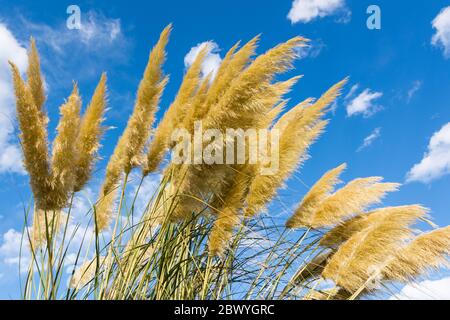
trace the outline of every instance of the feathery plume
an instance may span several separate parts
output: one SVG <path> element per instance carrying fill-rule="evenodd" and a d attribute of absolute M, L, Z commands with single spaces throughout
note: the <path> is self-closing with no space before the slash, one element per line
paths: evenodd
<path fill-rule="evenodd" d="M 205 103 L 207 111 L 209 112 L 211 106 L 217 103 L 235 79 L 237 79 L 239 75 L 249 63 L 251 58 L 255 53 L 256 46 L 260 36 L 256 36 L 247 43 L 239 50 L 235 52 L 239 44 L 234 45 L 227 53 L 223 60 L 209 91 L 207 99 Z"/>
<path fill-rule="evenodd" d="M 113 214 L 114 207 L 116 199 L 117 190 L 118 186 L 116 185 L 109 188 L 103 184 L 101 190 L 101 195 L 98 200 L 95 207 L 95 218 L 96 228 L 99 232 L 103 231 L 107 229 L 111 221 Z M 108 193 L 104 191 L 109 190 Z M 120 174 L 117 176 L 120 177 Z"/>
<path fill-rule="evenodd" d="M 354 234 L 343 244 L 339 248 L 327 264 L 322 274 L 324 278 L 333 280 L 336 284 L 350 292 L 354 292 L 364 286 L 369 286 L 373 283 L 367 283 L 372 277 L 376 276 L 375 280 L 379 280 L 379 272 L 389 258 L 401 245 L 403 241 L 411 237 L 412 231 L 409 227 L 421 216 L 425 213 L 422 208 L 413 210 L 407 207 L 395 207 L 389 208 L 378 209 L 378 217 L 372 218 L 376 221 L 366 228 Z"/>
<path fill-rule="evenodd" d="M 322 290 L 313 290 L 313 289 L 305 296 L 304 300 L 333 300 L 335 296 L 339 293 L 339 289 L 335 287 L 330 289 Z"/>
<path fill-rule="evenodd" d="M 28 84 L 35 106 L 42 112 L 42 116 L 46 119 L 46 115 L 42 111 L 46 99 L 43 81 L 41 76 L 40 61 L 38 52 L 36 46 L 35 40 L 32 37 L 30 40 L 30 50 L 28 53 L 28 63 L 27 76 Z"/>
<path fill-rule="evenodd" d="M 270 82 L 276 74 L 288 70 L 295 56 L 295 49 L 304 42 L 303 38 L 295 38 L 272 49 L 260 56 L 234 79 L 216 104 L 213 104 L 203 122 L 204 129 L 215 128 L 215 129 L 238 128 L 245 129 L 256 123 L 256 119 L 266 116 L 273 105 L 257 103 L 251 103 L 260 98 L 262 93 L 270 87 Z M 234 169 L 224 165 L 217 165 L 210 167 L 204 165 L 197 168 L 190 166 L 181 172 L 186 172 L 179 188 L 182 200 L 171 215 L 172 220 L 180 219 L 194 211 L 198 211 L 202 205 L 202 199 L 212 193 L 221 196 L 226 193 L 229 177 L 234 175 Z M 169 122 L 163 119 L 158 128 L 152 145 L 156 146 L 154 150 L 161 151 L 157 157 L 149 156 L 149 163 L 158 165 L 167 148 L 157 142 L 158 131 L 164 131 L 167 136 L 171 133 L 171 127 L 165 124 Z M 172 106 L 163 118 L 171 119 Z M 151 149 L 149 154 L 157 155 Z"/>
<path fill-rule="evenodd" d="M 319 243 L 321 246 L 326 247 L 335 248 L 339 246 L 350 238 L 354 234 L 368 227 L 368 221 L 366 215 L 357 215 L 339 224 L 324 234 Z"/>
<path fill-rule="evenodd" d="M 264 207 L 273 197 L 281 186 L 282 187 L 284 182 L 307 157 L 305 154 L 310 145 L 312 145 L 322 133 L 327 125 L 329 121 L 321 121 L 311 128 L 298 135 L 287 129 L 287 133 L 281 135 L 280 140 L 280 167 L 277 173 L 272 175 L 257 175 L 253 181 L 250 190 L 247 200 L 246 216 L 251 217 L 264 208 Z"/>
<path fill-rule="evenodd" d="M 273 175 L 260 175 L 256 176 L 252 183 L 247 199 L 248 206 L 245 213 L 246 216 L 252 216 L 262 209 L 273 197 L 284 182 L 307 157 L 306 152 L 310 145 L 320 136 L 327 124 L 327 121 L 319 121 L 324 114 L 327 106 L 338 96 L 340 91 L 346 80 L 343 80 L 332 87 L 314 104 L 306 108 L 304 102 L 297 106 L 288 116 L 280 118 L 278 122 L 274 125 L 274 128 L 280 130 L 279 169 L 277 173 Z"/>
<path fill-rule="evenodd" d="M 399 215 L 403 214 L 405 218 L 405 223 L 409 224 L 411 219 L 417 219 L 425 217 L 428 210 L 420 205 L 408 205 L 406 206 L 389 207 L 380 209 L 376 209 L 366 214 L 355 216 L 338 225 L 326 233 L 321 239 L 319 245 L 326 247 L 335 248 L 337 247 L 346 241 L 354 234 L 374 224 L 383 219 L 387 219 L 392 213 Z"/>
<path fill-rule="evenodd" d="M 152 50 L 150 54 L 147 66 L 139 86 L 135 105 L 133 113 L 130 118 L 123 134 L 118 143 L 128 146 L 125 148 L 119 148 L 124 152 L 122 160 L 125 172 L 130 172 L 132 168 L 140 164 L 142 156 L 142 152 L 150 134 L 150 130 L 154 120 L 154 115 L 156 111 L 163 91 L 169 78 L 163 78 L 162 67 L 166 57 L 165 48 L 167 44 L 172 27 L 169 24 L 162 32 L 158 42 Z"/>
<path fill-rule="evenodd" d="M 31 93 L 28 87 L 21 78 L 20 73 L 16 65 L 10 62 L 13 78 L 16 100 L 17 115 L 19 122 L 21 143 L 24 156 L 24 162 L 25 168 L 29 174 L 30 178 L 30 183 L 34 196 L 37 208 L 46 209 L 52 209 L 47 205 L 49 187 L 48 185 L 49 173 L 48 144 L 46 122 L 43 118 L 40 111 L 35 104 Z"/>
<path fill-rule="evenodd" d="M 167 82 L 167 78 L 162 79 L 162 65 L 165 59 L 165 49 L 171 29 L 171 24 L 162 31 L 158 42 L 152 50 L 150 54 L 148 63 L 142 80 L 139 86 L 134 110 L 122 135 L 119 140 L 107 166 L 105 179 L 100 192 L 100 197 L 96 209 L 97 225 L 100 232 L 105 229 L 108 225 L 111 215 L 117 187 L 121 176 L 123 172 L 128 174 L 132 168 L 139 164 L 141 161 L 143 149 L 150 133 L 150 128 L 154 119 L 154 114 L 157 108 L 163 90 Z"/>
<path fill-rule="evenodd" d="M 301 130 L 291 131 L 290 128 L 282 132 L 280 138 L 279 163 L 280 165 L 278 171 L 272 175 L 257 175 L 252 182 L 249 193 L 247 196 L 247 206 L 245 210 L 245 216 L 250 217 L 263 210 L 265 205 L 273 198 L 279 188 L 282 187 L 284 182 L 306 158 L 305 152 L 315 141 L 324 130 L 328 122 L 326 121 L 321 121 L 310 128 L 305 128 Z"/>
<path fill-rule="evenodd" d="M 327 298 L 330 300 L 350 300 L 351 297 L 352 299 L 353 294 L 350 292 L 346 290 L 338 287 L 334 294 Z M 360 297 L 368 293 L 370 293 L 370 290 L 366 288 L 364 289 L 356 296 Z"/>
<path fill-rule="evenodd" d="M 234 227 L 238 224 L 240 220 L 235 208 L 230 208 L 226 207 L 221 210 L 215 222 L 209 238 L 208 248 L 211 256 L 219 256 L 223 255 L 228 243 L 232 236 L 232 232 Z"/>
<path fill-rule="evenodd" d="M 92 280 L 93 280 L 96 274 L 97 270 L 104 268 L 105 260 L 104 256 L 99 257 L 97 264 L 97 257 L 91 260 L 86 261 L 79 267 L 75 271 L 70 280 L 69 287 L 75 289 L 82 288 Z"/>
<path fill-rule="evenodd" d="M 316 278 L 321 275 L 322 272 L 327 263 L 332 256 L 334 251 L 329 250 L 318 255 L 309 262 L 304 266 L 300 268 L 293 278 L 293 283 L 299 283 L 303 282 L 312 278 Z"/>
<path fill-rule="evenodd" d="M 262 93 L 270 87 L 270 83 L 275 75 L 289 70 L 292 66 L 292 62 L 296 55 L 296 49 L 304 44 L 306 40 L 300 37 L 296 37 L 271 49 L 264 54 L 259 56 L 234 80 L 218 102 L 212 106 L 205 121 L 205 128 L 227 128 L 238 127 L 244 129 L 251 127 L 254 122 L 255 117 L 257 118 L 268 113 L 267 106 L 263 104 L 253 104 L 251 99 Z"/>
<path fill-rule="evenodd" d="M 215 255 L 222 256 L 229 242 L 232 237 L 233 229 L 240 221 L 240 209 L 242 206 L 246 191 L 247 191 L 249 183 L 249 178 L 243 165 L 242 171 L 237 173 L 235 179 L 229 188 L 228 192 L 223 200 L 223 204 L 219 212 L 211 232 L 208 245 L 210 255 Z"/>
<path fill-rule="evenodd" d="M 100 191 L 100 195 L 96 205 L 95 215 L 97 227 L 98 231 L 102 231 L 108 227 L 112 214 L 113 209 L 113 205 L 116 198 L 117 189 L 120 181 L 119 181 L 123 172 L 122 159 L 118 157 L 124 153 L 118 148 L 125 148 L 126 146 L 117 144 L 115 150 L 108 163 L 106 170 L 105 178 Z"/>
<path fill-rule="evenodd" d="M 309 191 L 305 196 L 302 201 L 300 205 L 291 218 L 287 221 L 286 226 L 288 228 L 294 228 L 302 226 L 301 222 L 304 215 L 312 214 L 318 207 L 334 190 L 335 185 L 340 182 L 339 177 L 346 167 L 346 164 L 343 164 L 333 169 L 324 174 L 319 180 Z"/>
<path fill-rule="evenodd" d="M 296 76 L 284 81 L 277 82 L 268 86 L 267 89 L 255 96 L 253 100 L 249 106 L 262 106 L 263 112 L 265 112 L 254 119 L 255 120 L 248 119 L 247 122 L 249 122 L 250 126 L 254 128 L 263 129 L 269 128 L 273 121 L 278 116 L 281 111 L 280 107 L 282 108 L 284 107 L 282 99 L 284 95 L 290 92 L 292 88 L 302 76 Z"/>
<path fill-rule="evenodd" d="M 49 195 L 54 208 L 61 209 L 66 206 L 70 195 L 72 193 L 76 178 L 74 169 L 77 164 L 77 156 L 78 152 L 75 142 L 77 138 L 79 130 L 81 101 L 76 83 L 67 102 L 60 107 L 61 118 L 57 128 L 58 133 L 53 143 L 51 166 L 52 171 L 50 180 L 52 191 Z"/>
<path fill-rule="evenodd" d="M 395 183 L 381 183 L 382 177 L 371 177 L 367 178 L 359 178 L 352 181 L 325 199 L 313 212 L 302 211 L 303 215 L 297 218 L 298 225 L 308 226 L 314 228 L 321 228 L 335 225 L 343 221 L 350 216 L 355 214 L 359 214 L 371 205 L 380 203 L 382 198 L 389 192 L 396 191 L 400 185 Z"/>
<path fill-rule="evenodd" d="M 200 82 L 201 65 L 207 52 L 207 47 L 204 47 L 199 53 L 193 63 L 189 68 L 184 77 L 175 100 L 174 100 L 158 125 L 155 132 L 148 151 L 146 164 L 144 165 L 143 174 L 145 176 L 157 169 L 165 154 L 169 147 L 170 138 L 173 130 L 180 123 L 182 123 L 187 111 L 186 106 L 196 93 Z"/>
<path fill-rule="evenodd" d="M 268 128 L 268 129 L 272 128 L 275 123 L 276 120 L 279 116 L 285 109 L 288 101 L 287 100 L 283 100 L 276 105 L 267 113 L 266 122 L 262 127 Z"/>
<path fill-rule="evenodd" d="M 316 101 L 310 98 L 305 100 L 281 117 L 274 127 L 280 130 L 285 131 L 286 126 L 293 125 L 300 127 L 306 126 L 316 122 L 328 112 L 328 108 L 339 95 L 343 87 L 347 82 L 349 78 L 346 78 L 335 84 Z"/>
<path fill-rule="evenodd" d="M 273 128 L 279 130 L 283 132 L 288 124 L 296 118 L 296 117 L 299 118 L 301 113 L 304 112 L 304 109 L 309 106 L 313 105 L 313 100 L 312 98 L 308 98 L 303 101 L 288 111 L 283 114 L 274 125 Z"/>
<path fill-rule="evenodd" d="M 30 240 L 34 250 L 46 244 L 47 239 L 51 239 L 60 231 L 61 227 L 67 223 L 68 216 L 64 212 L 60 211 L 46 211 L 36 208 L 34 212 L 33 218 L 33 222 L 31 230 L 31 238 Z"/>
<path fill-rule="evenodd" d="M 188 110 L 183 122 L 183 126 L 192 133 L 194 129 L 194 125 L 195 121 L 200 120 L 204 117 L 207 111 L 205 107 L 205 101 L 207 97 L 211 76 L 209 73 L 203 80 L 194 97 L 190 101 L 187 107 Z"/>
<path fill-rule="evenodd" d="M 383 275 L 386 279 L 406 282 L 410 281 L 419 276 L 432 270 L 436 270 L 443 266 L 449 266 L 448 261 L 448 257 L 450 253 L 450 226 L 434 230 L 430 232 L 419 235 L 404 247 L 395 253 L 394 257 L 387 265 L 383 271 Z"/>
<path fill-rule="evenodd" d="M 100 146 L 100 139 L 104 131 L 102 125 L 106 104 L 106 74 L 103 73 L 94 93 L 90 103 L 85 112 L 81 121 L 77 141 L 78 158 L 76 167 L 74 168 L 76 177 L 75 181 L 74 192 L 80 191 L 88 181 L 92 172 L 94 163 L 96 159 L 98 150 Z"/>

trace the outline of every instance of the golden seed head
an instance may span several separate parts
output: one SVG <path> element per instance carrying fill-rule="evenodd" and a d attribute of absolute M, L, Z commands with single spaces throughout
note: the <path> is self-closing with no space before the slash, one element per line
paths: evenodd
<path fill-rule="evenodd" d="M 107 101 L 106 92 L 106 74 L 103 73 L 90 102 L 81 120 L 80 127 L 77 140 L 76 141 L 78 153 L 77 164 L 75 168 L 76 174 L 74 189 L 75 192 L 80 191 L 88 181 L 93 171 L 94 163 L 97 158 L 98 149 L 100 148 L 100 139 L 104 132 L 104 128 L 102 126 Z"/>

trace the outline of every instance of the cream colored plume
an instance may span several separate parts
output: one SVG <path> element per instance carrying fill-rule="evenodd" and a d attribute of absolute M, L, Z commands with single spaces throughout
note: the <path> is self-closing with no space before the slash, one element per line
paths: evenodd
<path fill-rule="evenodd" d="M 249 186 L 249 178 L 244 167 L 241 172 L 236 173 L 236 177 L 230 186 L 226 195 L 222 200 L 223 204 L 219 208 L 216 221 L 215 222 L 209 237 L 208 247 L 210 255 L 223 255 L 232 237 L 234 227 L 239 224 L 241 217 L 241 210 L 244 198 Z"/>
<path fill-rule="evenodd" d="M 33 217 L 33 222 L 30 235 L 31 239 L 30 240 L 34 250 L 45 245 L 48 239 L 54 239 L 55 237 L 61 229 L 63 227 L 67 224 L 68 220 L 67 214 L 61 211 L 46 211 L 39 209 L 35 209 Z"/>
<path fill-rule="evenodd" d="M 143 156 L 143 150 L 150 134 L 150 129 L 154 119 L 154 114 L 157 109 L 162 92 L 167 82 L 167 78 L 163 78 L 162 71 L 162 65 L 165 59 L 165 49 L 171 29 L 170 25 L 162 31 L 158 42 L 150 53 L 149 60 L 140 84 L 138 90 L 135 106 L 133 112 L 123 133 L 118 142 L 106 168 L 106 175 L 101 189 L 96 211 L 97 225 L 100 232 L 108 226 L 112 213 L 115 196 L 121 176 L 124 172 L 128 174 L 133 167 L 139 164 Z"/>
<path fill-rule="evenodd" d="M 158 42 L 152 50 L 149 57 L 148 63 L 138 89 L 137 96 L 134 109 L 122 136 L 117 145 L 126 145 L 126 148 L 119 148 L 124 154 L 120 157 L 124 167 L 124 171 L 128 173 L 134 167 L 141 164 L 143 156 L 143 149 L 150 135 L 150 130 L 154 120 L 154 115 L 158 107 L 161 95 L 167 83 L 168 79 L 163 77 L 162 66 L 166 58 L 165 48 L 167 44 L 172 27 L 170 25 L 162 31 Z"/>
<path fill-rule="evenodd" d="M 43 110 L 43 107 L 46 99 L 45 95 L 44 84 L 43 80 L 41 76 L 40 61 L 38 52 L 36 46 L 35 40 L 32 37 L 30 40 L 30 50 L 28 53 L 28 64 L 27 75 L 28 85 L 35 105 L 42 113 L 42 117 L 46 121 L 46 116 Z"/>
<path fill-rule="evenodd" d="M 293 278 L 293 282 L 297 284 L 313 278 L 316 278 L 321 275 L 322 272 L 328 261 L 333 255 L 333 251 L 329 250 L 320 254 L 315 257 L 309 262 L 298 270 Z"/>
<path fill-rule="evenodd" d="M 360 178 L 353 180 L 320 203 L 315 210 L 303 211 L 303 214 L 298 216 L 298 224 L 315 228 L 321 228 L 335 225 L 342 222 L 353 215 L 362 213 L 367 208 L 372 205 L 379 203 L 386 193 L 397 190 L 400 185 L 395 183 L 385 183 L 379 182 L 383 179 L 379 177 L 371 177 L 367 178 Z"/>
<path fill-rule="evenodd" d="M 273 128 L 276 129 L 280 130 L 282 132 L 285 130 L 287 125 L 297 117 L 298 118 L 301 113 L 303 113 L 305 108 L 312 105 L 313 104 L 313 100 L 312 98 L 308 98 L 303 101 L 288 111 L 283 114 L 274 125 Z"/>
<path fill-rule="evenodd" d="M 284 72 L 288 70 L 292 67 L 292 62 L 296 55 L 296 48 L 305 44 L 305 38 L 296 37 L 271 49 L 264 54 L 257 57 L 232 83 L 216 104 L 212 105 L 209 113 L 205 120 L 205 127 L 222 129 L 227 128 L 237 128 L 246 129 L 252 126 L 255 122 L 255 118 L 265 115 L 269 112 L 267 105 L 253 103 L 253 98 L 262 93 L 271 86 L 271 82 L 276 74 Z M 271 104 L 270 108 L 274 107 Z"/>
<path fill-rule="evenodd" d="M 203 119 L 207 112 L 206 108 L 205 101 L 207 97 L 210 84 L 211 74 L 210 74 L 204 78 L 202 82 L 195 95 L 189 102 L 186 107 L 188 108 L 187 113 L 183 121 L 183 127 L 192 133 L 194 130 L 194 122 Z"/>
<path fill-rule="evenodd" d="M 76 141 L 78 136 L 80 121 L 81 100 L 78 91 L 77 85 L 75 83 L 73 90 L 66 103 L 63 104 L 60 109 L 61 118 L 57 127 L 57 135 L 53 143 L 51 166 L 52 173 L 50 182 L 53 191 L 48 195 L 55 208 L 60 209 L 65 207 L 74 188 L 76 176 L 76 169 L 78 154 Z"/>
<path fill-rule="evenodd" d="M 420 207 L 395 207 L 379 209 L 376 214 L 372 215 L 373 223 L 366 228 L 354 234 L 343 244 L 339 248 L 327 264 L 322 274 L 325 279 L 333 280 L 336 284 L 350 292 L 354 292 L 364 287 L 369 287 L 373 285 L 373 280 L 380 280 L 380 272 L 388 259 L 397 251 L 404 241 L 412 236 L 412 231 L 410 227 L 417 219 L 425 214 L 425 209 Z"/>
<path fill-rule="evenodd" d="M 47 139 L 46 120 L 42 115 L 41 111 L 36 105 L 29 88 L 24 82 L 21 77 L 17 66 L 10 62 L 13 76 L 14 85 L 16 100 L 17 115 L 21 133 L 20 134 L 21 144 L 24 156 L 24 165 L 30 177 L 30 183 L 34 196 L 37 207 L 43 209 L 53 209 L 48 201 L 49 189 L 49 176 L 48 137 Z"/>
<path fill-rule="evenodd" d="M 78 289 L 83 287 L 91 281 L 93 281 L 96 275 L 98 269 L 98 273 L 104 268 L 105 260 L 104 256 L 99 257 L 97 264 L 97 258 L 91 259 L 93 260 L 86 261 L 80 266 L 76 269 L 70 280 L 69 287 L 73 289 Z"/>
<path fill-rule="evenodd" d="M 209 113 L 211 106 L 216 104 L 234 81 L 238 81 L 237 79 L 239 75 L 250 62 L 251 57 L 255 54 L 255 50 L 260 36 L 257 36 L 244 45 L 241 49 L 236 52 L 239 43 L 238 43 L 230 49 L 224 58 L 220 66 L 216 76 L 212 84 L 205 102 L 205 108 Z"/>
<path fill-rule="evenodd" d="M 305 101 L 294 108 L 294 111 L 289 112 L 287 116 L 282 116 L 274 126 L 275 129 L 281 130 L 280 137 L 279 160 L 279 169 L 277 173 L 273 175 L 257 175 L 253 181 L 247 199 L 246 216 L 252 216 L 263 209 L 266 204 L 270 201 L 280 187 L 282 187 L 284 182 L 307 157 L 306 153 L 310 145 L 320 136 L 328 122 L 320 120 L 326 111 L 327 106 L 339 95 L 340 91 L 346 80 L 343 80 L 332 87 L 315 103 L 307 107 Z"/>
<path fill-rule="evenodd" d="M 430 232 L 419 235 L 404 247 L 397 251 L 394 256 L 383 271 L 383 274 L 386 279 L 407 282 L 430 271 L 437 270 L 441 267 L 449 267 L 449 262 L 448 258 L 450 253 L 450 226 L 434 230 Z"/>
<path fill-rule="evenodd" d="M 222 130 L 229 128 L 237 128 L 244 129 L 251 128 L 255 124 L 261 123 L 263 119 L 267 119 L 269 113 L 277 103 L 261 103 L 261 98 L 267 92 L 273 92 L 272 84 L 277 88 L 289 86 L 271 83 L 275 75 L 289 69 L 295 56 L 296 48 L 305 41 L 301 38 L 295 38 L 268 51 L 257 58 L 235 78 L 221 96 L 217 103 L 213 104 L 202 124 L 204 129 L 212 128 Z M 201 166 L 187 166 L 183 171 L 187 172 L 179 188 L 180 199 L 179 204 L 171 216 L 171 220 L 177 220 L 201 209 L 206 198 L 213 193 L 217 198 L 225 196 L 236 169 L 227 165 Z M 283 90 L 275 90 L 279 93 Z M 289 83 L 293 83 L 292 79 Z"/>
<path fill-rule="evenodd" d="M 326 247 L 337 247 L 346 241 L 354 234 L 374 224 L 381 220 L 386 219 L 392 214 L 404 215 L 406 224 L 410 224 L 410 219 L 418 219 L 424 217 L 428 211 L 427 209 L 419 205 L 408 205 L 406 206 L 390 207 L 379 209 L 353 217 L 338 225 L 326 233 L 321 239 L 319 245 Z"/>
<path fill-rule="evenodd" d="M 101 78 L 96 88 L 90 103 L 85 112 L 81 121 L 80 128 L 76 142 L 78 151 L 77 164 L 74 169 L 76 172 L 76 176 L 74 190 L 76 192 L 80 191 L 88 181 L 92 173 L 95 160 L 97 159 L 97 155 L 100 144 L 100 140 L 104 130 L 102 126 L 106 105 L 106 74 L 102 74 Z"/>
<path fill-rule="evenodd" d="M 228 243 L 232 237 L 232 233 L 234 228 L 240 221 L 239 216 L 235 208 L 224 207 L 221 211 L 218 216 L 214 224 L 213 228 L 209 237 L 208 247 L 210 255 L 214 256 L 215 255 L 221 256 L 224 252 L 227 247 Z"/>
<path fill-rule="evenodd" d="M 339 177 L 346 168 L 346 164 L 342 164 L 324 174 L 309 191 L 305 196 L 302 201 L 300 205 L 291 218 L 287 221 L 286 226 L 288 228 L 293 228 L 302 227 L 302 219 L 305 215 L 309 215 L 314 213 L 319 206 L 334 190 L 335 185 L 340 182 Z"/>
<path fill-rule="evenodd" d="M 201 80 L 200 79 L 201 66 L 207 51 L 206 45 L 199 53 L 185 75 L 176 97 L 164 115 L 157 127 L 153 138 L 149 146 L 146 162 L 143 168 L 144 177 L 157 169 L 168 149 L 170 145 L 170 140 L 173 129 L 174 129 L 184 122 L 183 120 L 187 113 L 187 106 L 189 102 L 194 96 L 197 91 Z"/>
<path fill-rule="evenodd" d="M 310 290 L 304 298 L 304 300 L 334 300 L 334 297 L 338 294 L 339 290 L 338 288 L 334 287 L 334 288 L 323 290 L 313 290 L 315 289 Z"/>

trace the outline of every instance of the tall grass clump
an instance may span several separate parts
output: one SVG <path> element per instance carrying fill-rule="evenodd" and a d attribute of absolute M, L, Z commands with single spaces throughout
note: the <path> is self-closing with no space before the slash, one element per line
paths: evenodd
<path fill-rule="evenodd" d="M 302 164 L 310 158 L 309 148 L 324 132 L 328 124 L 327 114 L 348 79 L 337 81 L 317 99 L 309 98 L 286 111 L 288 101 L 285 97 L 301 76 L 280 81 L 280 75 L 292 69 L 299 49 L 309 44 L 307 38 L 295 37 L 257 56 L 258 36 L 243 45 L 237 43 L 226 54 L 216 75 L 202 75 L 201 66 L 207 54 L 205 47 L 186 71 L 177 94 L 156 126 L 155 115 L 168 80 L 163 70 L 171 26 L 167 26 L 150 53 L 148 62 L 137 90 L 134 108 L 107 164 L 97 199 L 91 203 L 88 212 L 79 213 L 76 204 L 93 174 L 103 133 L 107 98 L 106 74 L 102 75 L 89 104 L 84 111 L 77 83 L 61 108 L 56 137 L 49 148 L 45 94 L 36 44 L 31 40 L 27 80 L 23 79 L 16 66 L 11 63 L 24 164 L 29 175 L 33 201 L 26 207 L 22 265 L 27 262 L 26 277 L 22 279 L 22 294 L 25 299 L 355 299 L 389 291 L 395 284 L 412 282 L 432 270 L 447 266 L 450 241 L 450 228 L 436 228 L 430 221 L 427 209 L 417 204 L 393 207 L 381 207 L 383 197 L 401 187 L 396 183 L 384 182 L 382 177 L 356 178 L 339 187 L 346 165 L 342 164 L 327 172 L 304 194 L 290 194 L 299 201 L 297 206 L 284 206 L 279 197 L 279 191 L 291 177 L 296 177 Z M 263 174 L 261 169 L 268 163 L 250 161 L 252 155 L 246 152 L 243 160 L 227 164 L 207 163 L 194 160 L 193 164 L 172 162 L 169 156 L 179 149 L 171 137 L 178 128 L 193 134 L 200 119 L 204 130 L 217 129 L 222 133 L 229 129 L 267 129 L 270 135 L 279 135 L 279 148 L 268 150 L 279 154 L 279 168 L 272 174 Z M 418 231 L 418 223 L 428 225 L 429 232 Z M 212 142 L 200 141 L 204 148 Z M 144 187 L 153 182 L 153 188 Z"/>

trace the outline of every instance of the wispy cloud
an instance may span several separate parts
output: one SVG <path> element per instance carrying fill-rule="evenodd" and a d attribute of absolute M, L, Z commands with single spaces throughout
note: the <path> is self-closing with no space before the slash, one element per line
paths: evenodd
<path fill-rule="evenodd" d="M 390 300 L 450 300 L 450 277 L 437 280 L 428 280 L 415 284 L 409 284 L 402 288 L 401 292 L 391 297 Z"/>
<path fill-rule="evenodd" d="M 299 47 L 297 50 L 298 57 L 301 59 L 308 58 L 315 58 L 319 56 L 322 51 L 326 46 L 324 42 L 320 39 L 319 39 L 309 42 L 307 46 Z"/>
<path fill-rule="evenodd" d="M 22 72 L 26 69 L 27 63 L 26 49 L 22 43 L 27 42 L 29 37 L 33 36 L 41 53 L 42 64 L 45 74 L 46 86 L 52 90 L 61 87 L 71 86 L 71 80 L 91 78 L 97 78 L 111 59 L 119 59 L 127 57 L 125 48 L 129 45 L 123 34 L 120 19 L 109 18 L 98 12 L 89 11 L 82 14 L 81 28 L 69 30 L 63 20 L 58 25 L 48 25 L 31 21 L 22 16 L 16 17 L 14 21 L 7 17 L 1 17 L 6 23 L 0 23 L 0 86 L 0 173 L 9 172 L 24 174 L 21 157 L 21 153 L 15 133 L 15 116 L 14 97 L 9 69 L 8 60 L 14 61 Z"/>
<path fill-rule="evenodd" d="M 339 16 L 337 22 L 344 23 L 348 22 L 351 15 L 351 11 L 347 8 L 345 4 L 345 0 L 294 0 L 291 8 L 288 14 L 287 18 L 293 23 L 307 23 L 319 18 L 335 15 Z"/>
<path fill-rule="evenodd" d="M 381 135 L 381 128 L 375 128 L 370 135 L 366 137 L 361 145 L 357 150 L 357 152 L 359 152 L 373 144 Z"/>
<path fill-rule="evenodd" d="M 413 82 L 412 87 L 408 90 L 406 99 L 408 104 L 410 102 L 414 96 L 421 88 L 423 84 L 423 82 L 419 80 L 417 80 Z"/>
<path fill-rule="evenodd" d="M 355 98 L 354 96 L 359 88 L 359 85 L 354 85 L 346 97 L 348 103 L 346 108 L 347 112 L 347 116 L 362 115 L 365 117 L 369 117 L 382 109 L 382 107 L 375 102 L 384 95 L 382 92 L 371 91 L 371 89 L 366 89 L 359 94 Z"/>
<path fill-rule="evenodd" d="M 431 43 L 435 46 L 441 47 L 443 49 L 443 53 L 445 58 L 450 58 L 450 6 L 442 9 L 438 15 L 434 19 L 432 22 L 432 26 L 436 31 L 432 38 Z"/>
<path fill-rule="evenodd" d="M 81 29 L 67 29 L 66 21 L 62 19 L 58 23 L 49 24 L 33 21 L 24 16 L 20 16 L 8 22 L 20 40 L 27 41 L 31 35 L 36 39 L 37 46 L 41 54 L 42 65 L 47 79 L 47 83 L 52 91 L 55 87 L 70 86 L 70 80 L 89 79 L 95 79 L 113 63 L 116 64 L 127 63 L 128 57 L 130 42 L 124 35 L 120 19 L 107 17 L 103 13 L 95 11 L 81 12 Z M 7 16 L 2 18 L 8 21 Z"/>
<path fill-rule="evenodd" d="M 359 84 L 354 84 L 356 85 L 353 85 L 348 93 L 345 97 L 345 100 L 348 100 L 352 98 L 355 94 L 359 88 Z"/>
<path fill-rule="evenodd" d="M 418 164 L 414 165 L 407 175 L 407 182 L 417 181 L 421 182 L 428 183 L 450 173 L 450 121 L 438 131 L 434 133 L 429 142 L 428 149 L 423 158 Z"/>
<path fill-rule="evenodd" d="M 55 51 L 63 54 L 67 46 L 74 46 L 79 48 L 83 47 L 91 52 L 101 51 L 107 47 L 114 45 L 118 45 L 125 40 L 124 36 L 122 32 L 121 20 L 116 18 L 109 18 L 101 13 L 94 11 L 89 11 L 81 15 L 82 19 L 81 24 L 79 29 L 68 29 L 65 23 L 61 22 L 58 26 L 52 26 L 45 24 L 35 23 L 23 17 L 21 18 L 24 28 L 36 37 L 45 39 L 45 43 Z"/>
<path fill-rule="evenodd" d="M 184 63 L 186 68 L 192 65 L 200 51 L 206 46 L 207 53 L 204 59 L 201 70 L 202 76 L 205 77 L 211 73 L 211 79 L 214 78 L 220 65 L 222 60 L 219 53 L 219 45 L 212 40 L 200 43 L 190 49 L 190 50 L 186 55 L 184 59 Z"/>
<path fill-rule="evenodd" d="M 26 50 L 13 35 L 6 25 L 0 24 L 0 55 L 0 173 L 11 172 L 24 174 L 24 170 L 22 164 L 21 152 L 15 134 L 15 100 L 8 61 L 10 60 L 17 64 L 22 73 L 26 68 L 27 64 L 27 55 Z"/>

